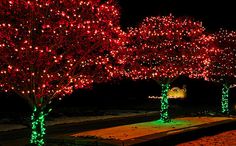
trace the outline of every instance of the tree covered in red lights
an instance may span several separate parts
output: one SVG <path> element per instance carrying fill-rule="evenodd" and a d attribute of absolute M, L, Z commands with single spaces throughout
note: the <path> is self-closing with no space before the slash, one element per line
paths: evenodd
<path fill-rule="evenodd" d="M 32 122 L 32 132 L 30 142 L 39 146 L 44 145 L 44 139 L 45 131 L 44 118 L 48 111 L 47 105 L 54 99 L 60 98 L 67 94 L 72 93 L 74 89 L 82 88 L 90 86 L 94 82 L 100 82 L 108 80 L 107 72 L 106 68 L 110 65 L 110 52 L 117 49 L 122 43 L 121 39 L 123 34 L 119 26 L 119 13 L 117 8 L 113 1 L 103 2 L 99 0 L 94 1 L 60 0 L 7 0 L 1 1 L 0 8 L 0 86 L 5 92 L 9 92 L 13 91 L 25 99 L 33 107 Z"/>
<path fill-rule="evenodd" d="M 200 22 L 194 21 L 188 18 L 176 18 L 170 15 L 170 16 L 155 17 L 151 17 L 144 19 L 142 23 L 135 28 L 129 28 L 128 36 L 128 44 L 126 44 L 125 53 L 120 55 L 117 59 L 124 64 L 123 70 L 118 69 L 114 69 L 114 72 L 124 74 L 129 77 L 133 79 L 153 79 L 157 81 L 162 87 L 161 111 L 161 118 L 164 122 L 168 122 L 170 120 L 168 112 L 168 102 L 167 93 L 170 87 L 170 83 L 180 75 L 186 75 L 192 78 L 206 77 L 206 73 L 205 66 L 209 64 L 209 60 L 206 51 L 210 40 L 211 42 L 211 37 L 204 34 L 205 29 Z"/>
<path fill-rule="evenodd" d="M 236 82 L 236 59 L 235 61 L 236 55 L 236 32 L 234 31 L 230 31 L 222 29 L 220 30 L 214 34 L 215 40 L 214 44 L 216 48 L 217 52 L 211 55 L 211 61 L 208 71 L 209 69 L 209 78 L 211 81 L 218 82 L 223 84 L 222 90 L 221 107 L 221 112 L 225 114 L 229 114 L 229 105 L 228 101 L 229 91 L 230 88 L 235 86 Z"/>

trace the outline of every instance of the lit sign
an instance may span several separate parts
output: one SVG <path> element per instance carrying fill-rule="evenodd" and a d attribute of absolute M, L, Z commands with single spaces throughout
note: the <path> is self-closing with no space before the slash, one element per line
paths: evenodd
<path fill-rule="evenodd" d="M 185 85 L 182 89 L 178 87 L 173 87 L 173 88 L 169 90 L 167 94 L 168 98 L 174 99 L 181 98 L 179 99 L 183 98 L 186 98 L 187 94 L 187 91 Z M 148 96 L 149 99 L 161 99 L 161 95 L 160 97 L 156 96 Z"/>

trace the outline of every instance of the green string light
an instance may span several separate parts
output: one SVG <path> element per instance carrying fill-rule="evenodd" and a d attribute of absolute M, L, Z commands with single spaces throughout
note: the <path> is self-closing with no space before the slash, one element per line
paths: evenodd
<path fill-rule="evenodd" d="M 229 102 L 228 104 L 229 100 L 228 102 L 229 92 L 229 87 L 225 84 L 223 84 L 222 93 L 221 108 L 222 108 L 221 111 L 222 113 L 227 114 L 229 113 Z"/>
<path fill-rule="evenodd" d="M 32 124 L 32 130 L 30 142 L 32 144 L 36 144 L 38 146 L 43 146 L 45 144 L 44 137 L 46 133 L 44 132 L 46 131 L 45 124 L 45 117 L 51 110 L 51 109 L 46 113 L 45 114 L 43 110 L 39 111 L 35 105 L 31 118 Z"/>
<path fill-rule="evenodd" d="M 168 100 L 167 93 L 169 89 L 170 85 L 171 84 L 167 83 L 165 84 L 161 84 L 162 90 L 161 106 L 161 116 L 160 120 L 164 122 L 170 122 L 170 120 L 168 110 L 169 105 Z"/>
<path fill-rule="evenodd" d="M 35 143 L 36 145 L 37 141 L 37 134 L 38 136 L 37 131 L 36 129 L 38 128 L 36 128 L 38 124 L 36 118 L 35 120 L 36 116 L 35 118 L 35 114 L 37 110 L 37 109 L 35 106 L 31 117 L 32 124 L 32 128 L 31 126 L 32 130 L 31 136 L 30 143 Z"/>

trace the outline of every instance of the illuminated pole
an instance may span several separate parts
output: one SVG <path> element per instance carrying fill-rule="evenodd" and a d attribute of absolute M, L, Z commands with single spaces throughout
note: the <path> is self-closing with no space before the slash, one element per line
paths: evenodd
<path fill-rule="evenodd" d="M 229 94 L 229 89 L 230 89 L 228 85 L 227 84 L 223 84 L 222 92 L 221 107 L 221 112 L 224 114 L 228 114 L 229 112 L 229 100 L 228 102 Z"/>
<path fill-rule="evenodd" d="M 164 122 L 168 122 L 170 121 L 169 114 L 169 110 L 168 112 L 169 108 L 168 97 L 167 95 L 170 85 L 168 81 L 166 84 L 161 84 L 162 89 L 161 94 L 162 95 L 161 102 L 161 115 L 160 120 L 162 120 Z"/>
<path fill-rule="evenodd" d="M 30 141 L 31 144 L 36 144 L 38 146 L 43 146 L 45 144 L 44 139 L 46 129 L 45 126 L 45 117 L 51 110 L 50 108 L 48 112 L 46 112 L 42 109 L 44 108 L 37 108 L 35 105 L 33 112 L 31 116 L 32 125 L 31 129 L 32 131 Z"/>

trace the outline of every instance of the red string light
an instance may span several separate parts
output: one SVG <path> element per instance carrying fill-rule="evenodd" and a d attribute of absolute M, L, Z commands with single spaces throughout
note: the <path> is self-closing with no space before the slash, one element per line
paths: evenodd
<path fill-rule="evenodd" d="M 55 1 L 47 0 L 30 0 L 26 1 L 20 0 L 7 1 L 1 2 L 0 9 L 1 20 L 0 21 L 0 87 L 5 91 L 9 91 L 13 90 L 20 95 L 29 101 L 39 106 L 46 104 L 53 98 L 57 98 L 71 93 L 75 89 L 89 87 L 93 82 L 97 82 L 109 80 L 107 70 L 112 53 L 111 52 L 118 49 L 123 43 L 121 38 L 125 33 L 119 28 L 119 20 L 120 16 L 119 12 L 114 2 L 110 1 L 103 3 L 99 1 L 88 1 L 66 0 Z"/>
<path fill-rule="evenodd" d="M 226 83 L 230 85 L 235 84 L 236 80 L 236 59 L 235 61 L 236 55 L 236 32 L 234 31 L 230 31 L 222 29 L 219 30 L 219 31 L 214 34 L 215 40 L 215 47 L 217 48 L 217 52 L 213 53 L 211 56 L 211 63 L 208 70 L 209 70 L 209 75 L 208 75 L 210 80 L 213 81 L 217 82 Z"/>
<path fill-rule="evenodd" d="M 141 24 L 134 28 L 128 28 L 128 41 L 126 47 L 121 51 L 117 58 L 117 59 L 120 64 L 124 64 L 123 67 L 114 67 L 113 75 L 119 76 L 121 74 L 130 77 L 134 79 L 150 79 L 161 80 L 167 78 L 172 79 L 181 75 L 186 75 L 192 78 L 206 77 L 206 66 L 209 65 L 208 49 L 213 41 L 214 36 L 206 35 L 205 32 L 205 28 L 203 27 L 201 22 L 197 22 L 192 20 L 188 18 L 176 18 L 170 15 L 171 16 L 153 17 L 146 17 Z"/>

